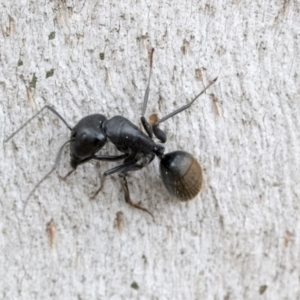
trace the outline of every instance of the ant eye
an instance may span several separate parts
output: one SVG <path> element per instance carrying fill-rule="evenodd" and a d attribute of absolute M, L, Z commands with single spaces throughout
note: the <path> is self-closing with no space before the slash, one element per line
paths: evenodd
<path fill-rule="evenodd" d="M 85 144 L 96 145 L 98 141 L 94 136 L 90 134 L 82 133 L 80 136 L 80 142 L 81 144 Z"/>
<path fill-rule="evenodd" d="M 87 135 L 84 133 L 82 135 L 81 133 L 80 140 L 81 143 L 85 143 L 87 139 Z"/>

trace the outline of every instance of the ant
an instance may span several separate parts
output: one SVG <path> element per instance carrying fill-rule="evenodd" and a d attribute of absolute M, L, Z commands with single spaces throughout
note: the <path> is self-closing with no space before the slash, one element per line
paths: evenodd
<path fill-rule="evenodd" d="M 109 119 L 101 114 L 95 114 L 89 115 L 81 119 L 76 126 L 72 128 L 60 114 L 50 106 L 46 105 L 17 130 L 7 138 L 4 142 L 8 141 L 14 136 L 46 108 L 56 115 L 68 128 L 71 132 L 70 140 L 63 144 L 58 152 L 54 166 L 36 185 L 27 197 L 26 202 L 38 187 L 58 166 L 64 146 L 70 143 L 70 162 L 72 169 L 64 178 L 70 175 L 78 166 L 91 160 L 104 161 L 118 161 L 122 160 L 122 163 L 104 172 L 101 176 L 101 183 L 99 188 L 91 198 L 95 198 L 102 188 L 105 178 L 109 175 L 117 173 L 120 178 L 125 197 L 125 201 L 131 206 L 149 213 L 154 218 L 151 212 L 137 204 L 131 201 L 126 177 L 129 172 L 137 171 L 145 167 L 151 163 L 156 155 L 160 160 L 160 172 L 161 178 L 167 190 L 182 201 L 186 201 L 195 198 L 200 191 L 202 186 L 203 177 L 201 167 L 199 163 L 190 153 L 180 150 L 164 154 L 165 148 L 160 144 L 155 143 L 153 139 L 153 134 L 161 143 L 165 143 L 167 138 L 165 132 L 159 128 L 159 124 L 187 109 L 213 84 L 216 82 L 217 78 L 213 80 L 189 103 L 174 111 L 160 119 L 157 119 L 151 124 L 146 120 L 145 115 L 149 94 L 152 70 L 154 47 L 149 54 L 150 62 L 150 68 L 147 86 L 144 97 L 141 120 L 145 133 L 126 118 L 122 116 L 115 116 Z M 105 145 L 108 140 L 123 154 L 117 155 L 98 155 L 99 150 Z"/>

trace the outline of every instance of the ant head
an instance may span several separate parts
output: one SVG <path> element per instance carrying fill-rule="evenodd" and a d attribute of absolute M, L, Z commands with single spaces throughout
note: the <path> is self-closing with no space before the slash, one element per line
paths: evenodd
<path fill-rule="evenodd" d="M 95 154 L 103 147 L 106 142 L 107 138 L 102 128 L 102 124 L 106 119 L 106 117 L 100 114 L 95 114 L 82 118 L 78 123 L 72 130 L 71 133 L 70 149 L 71 157 L 71 165 L 75 170 L 78 165 Z"/>

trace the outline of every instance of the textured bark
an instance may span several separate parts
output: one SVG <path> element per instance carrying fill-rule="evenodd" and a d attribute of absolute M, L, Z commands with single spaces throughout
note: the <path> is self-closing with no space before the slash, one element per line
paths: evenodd
<path fill-rule="evenodd" d="M 64 152 L 59 170 L 44 181 L 29 200 L 24 212 L 25 200 L 36 184 L 53 166 L 58 149 L 69 137 L 69 129 L 47 110 L 1 147 L 0 192 L 0 299 L 296 299 L 300 297 L 299 278 L 300 228 L 299 185 L 300 152 L 299 83 L 299 34 L 300 30 L 299 1 L 256 2 L 250 1 L 75 1 L 1 1 L 0 20 L 0 114 L 1 124 L 0 137 L 2 141 L 46 104 L 52 105 L 73 126 L 82 117 L 92 113 L 102 113 L 109 117 L 119 114 L 138 124 L 148 76 L 147 47 L 155 47 L 153 75 L 147 114 L 156 113 L 162 116 L 187 103 L 214 77 L 219 76 L 218 81 L 189 110 L 161 124 L 168 137 L 166 151 L 181 149 L 193 153 L 204 169 L 205 186 L 202 193 L 193 201 L 182 203 L 171 197 L 164 188 L 158 176 L 158 159 L 145 169 L 129 175 L 129 187 L 133 201 L 140 202 L 155 215 L 156 223 L 147 214 L 126 205 L 118 177 L 112 176 L 94 202 L 89 198 L 99 185 L 99 173 L 115 165 L 114 163 L 86 164 L 64 181 L 58 178 L 70 171 L 68 150 Z M 118 153 L 112 145 L 108 145 L 101 153 Z"/>

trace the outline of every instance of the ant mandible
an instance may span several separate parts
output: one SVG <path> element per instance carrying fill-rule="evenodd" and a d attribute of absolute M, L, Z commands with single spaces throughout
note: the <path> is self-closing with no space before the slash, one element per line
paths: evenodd
<path fill-rule="evenodd" d="M 157 126 L 170 118 L 189 108 L 217 79 L 212 80 L 189 104 L 183 106 L 151 124 L 146 120 L 145 115 L 148 100 L 152 70 L 154 47 L 149 54 L 150 60 L 150 68 L 147 87 L 145 92 L 141 117 L 140 119 L 146 134 L 126 118 L 122 116 L 115 116 L 110 119 L 101 114 L 95 114 L 89 115 L 81 119 L 76 126 L 72 128 L 60 114 L 50 106 L 46 105 L 16 131 L 3 142 L 7 142 L 46 108 L 56 115 L 71 130 L 71 135 L 70 140 L 63 144 L 58 153 L 53 167 L 36 185 L 27 197 L 26 202 L 45 179 L 57 168 L 65 145 L 70 143 L 70 153 L 72 170 L 65 177 L 69 176 L 77 167 L 77 166 L 92 160 L 103 161 L 117 161 L 122 160 L 123 162 L 115 167 L 105 171 L 101 177 L 101 181 L 100 188 L 93 194 L 92 199 L 99 193 L 107 176 L 117 173 L 120 177 L 125 197 L 125 202 L 136 208 L 146 212 L 153 216 L 147 209 L 131 201 L 126 177 L 129 172 L 140 170 L 150 164 L 156 156 L 160 159 L 160 172 L 161 178 L 167 190 L 182 201 L 186 201 L 195 198 L 201 189 L 203 180 L 202 170 L 200 164 L 190 153 L 180 150 L 164 154 L 165 148 L 159 144 L 155 143 L 153 139 L 153 135 L 162 143 L 166 143 L 166 134 Z M 105 145 L 108 140 L 123 154 L 119 155 L 97 155 L 100 149 Z"/>

